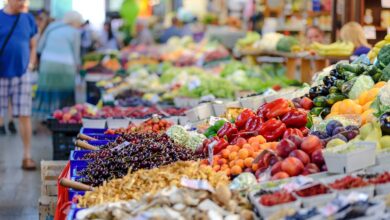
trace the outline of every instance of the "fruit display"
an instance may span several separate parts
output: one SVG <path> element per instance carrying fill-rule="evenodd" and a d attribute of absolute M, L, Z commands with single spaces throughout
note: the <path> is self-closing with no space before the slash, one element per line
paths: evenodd
<path fill-rule="evenodd" d="M 172 163 L 176 161 L 196 160 L 200 158 L 200 155 L 195 155 L 192 150 L 176 144 L 165 134 L 147 133 L 129 133 L 121 136 L 116 142 L 118 145 L 107 148 L 103 147 L 100 151 L 92 152 L 85 155 L 82 159 L 91 160 L 87 167 L 80 172 L 80 176 L 82 176 L 81 182 L 97 186 L 108 180 L 125 176 L 129 172 L 134 172 L 140 169 L 149 169 Z"/>
<path fill-rule="evenodd" d="M 143 196 L 139 201 L 121 202 L 113 204 L 103 204 L 90 209 L 85 209 L 76 216 L 80 219 L 106 219 L 107 216 L 113 216 L 112 220 L 120 220 L 125 216 L 128 218 L 135 218 L 138 216 L 147 216 L 150 218 L 155 218 L 167 220 L 172 219 L 207 219 L 212 217 L 214 219 L 238 219 L 249 220 L 253 219 L 253 214 L 251 209 L 251 205 L 247 199 L 243 197 L 236 191 L 231 191 L 227 185 L 218 184 L 214 193 L 204 190 L 197 190 L 186 188 L 181 188 L 173 187 L 164 189 L 160 192 L 151 196 Z"/>
<path fill-rule="evenodd" d="M 148 169 L 142 169 L 128 174 L 122 178 L 114 179 L 99 187 L 95 187 L 93 191 L 87 192 L 84 196 L 80 197 L 78 205 L 81 207 L 90 207 L 108 202 L 127 201 L 133 199 L 140 200 L 147 192 L 150 196 L 158 193 L 158 191 L 171 186 L 184 187 L 180 184 L 183 177 L 188 179 L 205 180 L 213 187 L 215 187 L 219 184 L 228 184 L 229 180 L 226 174 L 213 171 L 210 167 L 204 166 L 196 162 L 184 162 L 180 161 L 175 163 L 157 168 L 146 170 Z"/>
<path fill-rule="evenodd" d="M 330 44 L 322 44 L 317 42 L 313 42 L 310 46 L 311 49 L 315 51 L 318 55 L 323 56 L 351 56 L 354 50 L 354 46 L 352 42 L 337 42 Z"/>
<path fill-rule="evenodd" d="M 61 123 L 77 124 L 81 124 L 82 123 L 82 119 L 83 117 L 87 117 L 92 118 L 97 116 L 98 115 L 97 111 L 98 110 L 91 105 L 85 104 L 77 104 L 71 107 L 64 107 L 63 109 L 54 111 L 52 116 L 56 119 Z"/>
<path fill-rule="evenodd" d="M 109 129 L 105 130 L 105 134 L 126 134 L 136 132 L 157 132 L 155 133 L 165 132 L 168 128 L 172 126 L 172 123 L 164 119 L 160 119 L 160 118 L 155 116 L 145 121 L 138 125 L 138 126 L 134 124 L 130 124 L 127 128 Z"/>
<path fill-rule="evenodd" d="M 302 189 L 295 191 L 295 194 L 301 197 L 309 197 L 324 194 L 326 194 L 330 192 L 329 188 L 322 184 L 317 184 L 315 185 L 310 187 L 306 187 L 303 189 Z"/>
<path fill-rule="evenodd" d="M 341 143 L 345 143 L 353 139 L 357 136 L 359 135 L 359 127 L 354 125 L 343 126 L 343 125 L 340 121 L 331 119 L 333 120 L 331 120 L 327 121 L 326 126 L 324 131 L 316 130 L 317 131 L 312 131 L 311 134 L 316 136 L 322 140 L 326 144 L 335 139 L 336 139 L 343 142 Z M 332 142 L 331 146 L 338 146 L 333 144 L 337 142 Z"/>
<path fill-rule="evenodd" d="M 390 174 L 389 172 L 384 172 L 384 173 L 373 175 L 365 176 L 363 177 L 369 180 L 367 181 L 371 184 L 382 184 L 389 183 L 390 181 Z"/>
<path fill-rule="evenodd" d="M 296 198 L 290 193 L 283 191 L 277 191 L 279 192 L 274 192 L 276 193 L 262 195 L 259 200 L 260 204 L 261 204 L 265 206 L 273 206 L 286 203 L 292 202 L 296 200 Z"/>
<path fill-rule="evenodd" d="M 121 69 L 122 67 L 120 62 L 119 61 L 119 53 L 116 51 L 110 51 L 108 52 L 95 52 L 84 55 L 83 60 L 83 69 L 87 71 L 88 72 L 100 72 L 115 73 Z"/>
<path fill-rule="evenodd" d="M 364 187 L 369 185 L 369 183 L 361 178 L 359 177 L 346 176 L 346 177 L 339 179 L 335 180 L 333 183 L 327 184 L 333 189 L 342 190 L 346 190 L 348 189 Z"/>

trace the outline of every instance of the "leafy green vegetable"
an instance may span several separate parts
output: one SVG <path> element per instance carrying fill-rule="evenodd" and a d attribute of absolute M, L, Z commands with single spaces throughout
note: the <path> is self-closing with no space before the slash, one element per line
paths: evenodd
<path fill-rule="evenodd" d="M 291 51 L 291 47 L 295 45 L 298 45 L 298 40 L 294 37 L 288 36 L 284 36 L 286 37 L 282 37 L 277 43 L 276 47 L 277 51 L 289 52 Z"/>
<path fill-rule="evenodd" d="M 370 76 L 362 75 L 358 77 L 357 78 L 349 93 L 348 94 L 349 98 L 353 99 L 357 99 L 360 95 L 362 93 L 370 89 L 374 86 L 374 82 Z"/>
<path fill-rule="evenodd" d="M 390 63 L 386 66 L 387 67 L 383 69 L 382 74 L 380 78 L 380 81 L 386 81 L 386 82 L 390 80 Z"/>
<path fill-rule="evenodd" d="M 204 135 L 208 138 L 210 138 L 216 136 L 216 135 L 218 131 L 226 122 L 225 120 L 220 120 L 216 122 L 215 121 L 214 125 L 210 126 L 205 132 Z"/>
<path fill-rule="evenodd" d="M 185 145 L 185 144 L 188 140 L 189 139 L 189 135 L 185 128 L 179 125 L 174 125 L 170 127 L 166 132 L 167 135 L 174 140 L 174 142 L 181 145 Z"/>
<path fill-rule="evenodd" d="M 377 58 L 380 64 L 384 67 L 385 67 L 390 64 L 390 45 L 384 45 L 386 46 L 382 47 L 378 54 L 378 57 Z"/>

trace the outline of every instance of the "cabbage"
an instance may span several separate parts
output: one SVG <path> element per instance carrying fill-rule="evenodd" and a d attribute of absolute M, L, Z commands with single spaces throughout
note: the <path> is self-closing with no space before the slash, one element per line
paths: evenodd
<path fill-rule="evenodd" d="M 379 97 L 381 104 L 386 106 L 390 106 L 390 81 L 388 82 L 387 82 L 385 86 L 381 88 L 380 92 L 379 93 Z"/>
<path fill-rule="evenodd" d="M 358 76 L 348 95 L 350 99 L 357 99 L 360 95 L 362 93 L 370 89 L 374 86 L 374 82 L 370 76 L 364 75 Z"/>
<path fill-rule="evenodd" d="M 202 145 L 204 140 L 206 139 L 206 136 L 202 134 L 196 132 L 196 131 L 193 131 L 189 132 L 189 138 L 185 145 L 187 147 L 195 151 L 198 147 Z"/>
<path fill-rule="evenodd" d="M 179 125 L 172 125 L 166 132 L 166 134 L 176 143 L 184 146 L 188 140 L 189 139 L 189 135 L 185 128 Z"/>

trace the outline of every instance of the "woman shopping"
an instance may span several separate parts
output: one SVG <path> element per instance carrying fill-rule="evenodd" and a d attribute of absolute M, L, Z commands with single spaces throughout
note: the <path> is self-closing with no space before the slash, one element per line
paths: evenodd
<path fill-rule="evenodd" d="M 75 101 L 75 79 L 80 63 L 80 42 L 81 38 L 79 29 L 83 22 L 82 16 L 78 12 L 73 11 L 66 13 L 62 21 L 54 22 L 48 26 L 38 44 L 38 54 L 41 54 L 39 69 L 38 87 L 35 99 L 33 105 L 33 113 L 36 118 L 40 120 L 44 120 L 55 110 L 62 107 L 74 105 Z"/>
<path fill-rule="evenodd" d="M 342 41 L 351 42 L 353 43 L 355 48 L 354 51 L 353 55 L 358 56 L 363 55 L 361 54 L 366 54 L 370 51 L 371 45 L 368 43 L 364 33 L 364 31 L 362 27 L 359 23 L 355 22 L 348 22 L 341 28 L 340 33 L 340 37 Z"/>

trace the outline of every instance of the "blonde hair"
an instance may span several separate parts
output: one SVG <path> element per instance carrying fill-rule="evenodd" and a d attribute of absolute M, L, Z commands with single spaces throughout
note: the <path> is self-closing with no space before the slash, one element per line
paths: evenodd
<path fill-rule="evenodd" d="M 353 43 L 355 47 L 356 48 L 362 46 L 368 47 L 371 48 L 371 46 L 367 41 L 364 31 L 362 27 L 359 23 L 355 22 L 348 22 L 341 28 L 340 32 L 340 36 L 343 41 L 348 41 Z"/>
<path fill-rule="evenodd" d="M 79 12 L 75 11 L 70 11 L 66 13 L 63 18 L 63 22 L 70 25 L 80 26 L 82 25 L 84 21 L 81 14 Z"/>

